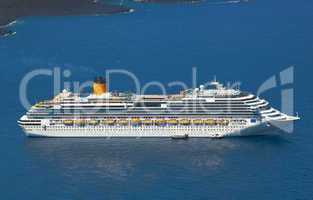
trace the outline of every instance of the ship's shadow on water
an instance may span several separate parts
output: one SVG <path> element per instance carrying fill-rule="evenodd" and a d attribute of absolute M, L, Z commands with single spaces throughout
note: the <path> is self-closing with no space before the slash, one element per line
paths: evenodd
<path fill-rule="evenodd" d="M 174 173 L 196 173 L 205 171 L 206 174 L 215 173 L 224 168 L 229 159 L 232 155 L 244 152 L 248 152 L 252 153 L 261 149 L 272 149 L 282 148 L 289 143 L 288 139 L 278 136 L 262 136 L 258 137 L 225 138 L 223 139 L 198 139 L 178 140 L 155 138 L 126 139 L 118 138 L 105 139 L 59 138 L 25 138 L 25 147 L 27 154 L 34 164 L 49 168 L 55 170 L 62 175 L 73 178 L 82 177 L 94 177 L 119 181 L 125 180 L 138 174 L 156 177 L 161 176 L 166 170 L 169 174 L 172 169 L 176 169 Z"/>

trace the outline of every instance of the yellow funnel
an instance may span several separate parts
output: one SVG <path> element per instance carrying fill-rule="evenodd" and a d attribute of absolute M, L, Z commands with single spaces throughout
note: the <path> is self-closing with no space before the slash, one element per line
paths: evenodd
<path fill-rule="evenodd" d="M 101 95 L 107 92 L 107 89 L 105 80 L 101 77 L 97 77 L 94 81 L 93 86 L 93 94 L 96 95 Z"/>

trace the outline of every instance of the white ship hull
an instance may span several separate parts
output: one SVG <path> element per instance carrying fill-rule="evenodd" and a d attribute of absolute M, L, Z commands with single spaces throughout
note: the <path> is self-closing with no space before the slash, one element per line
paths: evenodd
<path fill-rule="evenodd" d="M 289 116 L 271 107 L 268 102 L 252 94 L 229 88 L 223 87 L 223 85 L 215 81 L 211 82 L 211 89 L 205 89 L 203 85 L 197 88 L 182 91 L 181 93 L 172 95 L 142 95 L 123 93 L 115 93 L 107 92 L 105 82 L 99 76 L 95 81 L 93 87 L 93 93 L 86 97 L 65 90 L 52 99 L 40 102 L 31 107 L 29 111 L 18 122 L 25 132 L 27 136 L 42 137 L 157 137 L 187 138 L 188 137 L 218 138 L 230 136 L 243 136 L 277 134 L 273 128 L 279 128 L 288 132 L 293 129 L 293 121 L 298 120 L 298 117 Z"/>
<path fill-rule="evenodd" d="M 94 127 L 49 127 L 43 128 L 41 127 L 29 129 L 24 129 L 27 136 L 32 137 L 132 137 L 136 138 L 145 137 L 171 137 L 173 138 L 179 136 L 197 137 L 208 138 L 217 138 L 233 136 L 241 136 L 262 135 L 277 134 L 271 130 L 275 129 L 274 127 L 267 124 L 268 123 L 257 124 L 258 125 L 249 126 L 241 128 L 221 128 L 213 127 L 215 128 L 205 127 L 194 127 L 190 126 L 186 127 L 127 127 L 129 126 L 121 127 L 114 127 L 100 126 L 96 128 Z"/>

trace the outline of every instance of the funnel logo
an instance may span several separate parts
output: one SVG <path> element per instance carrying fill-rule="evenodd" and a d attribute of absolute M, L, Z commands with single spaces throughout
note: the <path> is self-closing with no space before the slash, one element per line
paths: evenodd
<path fill-rule="evenodd" d="M 264 93 L 272 89 L 279 87 L 281 88 L 281 107 L 280 109 L 282 113 L 293 116 L 294 114 L 294 91 L 293 87 L 294 79 L 294 67 L 292 66 L 280 72 L 279 75 L 274 75 L 267 79 L 259 88 L 257 92 L 257 96 L 259 96 Z M 294 128 L 294 123 L 288 122 L 290 123 L 282 124 L 278 122 L 273 122 L 271 124 L 280 129 L 286 132 L 291 133 L 293 132 Z"/>

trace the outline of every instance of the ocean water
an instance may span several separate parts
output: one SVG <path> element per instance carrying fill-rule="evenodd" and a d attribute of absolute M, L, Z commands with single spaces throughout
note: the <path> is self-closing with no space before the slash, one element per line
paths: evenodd
<path fill-rule="evenodd" d="M 12 27 L 17 33 L 14 37 L 0 38 L 1 93 L 0 160 L 0 199 L 95 199 L 270 199 L 312 199 L 313 193 L 313 120 L 313 96 L 311 86 L 311 78 L 313 63 L 313 5 L 312 1 L 255 0 L 248 3 L 236 3 L 232 1 L 221 3 L 213 3 L 209 1 L 197 4 L 130 4 L 136 11 L 130 14 L 122 14 L 107 16 L 47 17 L 32 17 L 21 19 Z M 192 139 L 181 141 L 174 141 L 169 139 L 66 139 L 26 138 L 15 121 L 26 112 L 19 99 L 19 88 L 21 80 L 27 73 L 39 68 L 48 69 L 59 67 L 63 70 L 70 70 L 71 77 L 62 77 L 62 81 L 81 81 L 92 80 L 96 75 L 103 74 L 106 69 L 125 69 L 135 74 L 139 78 L 141 85 L 155 80 L 165 84 L 175 81 L 182 81 L 192 87 L 192 67 L 196 67 L 198 84 L 212 79 L 215 74 L 220 81 L 241 82 L 241 89 L 256 93 L 259 87 L 264 81 L 273 76 L 278 77 L 279 73 L 290 66 L 294 66 L 294 83 L 273 88 L 261 95 L 272 103 L 275 107 L 280 108 L 281 90 L 294 88 L 294 110 L 299 113 L 301 120 L 296 123 L 294 132 L 283 136 L 212 139 Z M 52 77 L 42 76 L 32 79 L 28 86 L 28 97 L 31 103 L 53 97 Z M 111 82 L 112 90 L 134 91 L 134 81 L 121 75 L 114 75 Z M 167 87 L 167 92 L 176 92 L 179 88 Z M 151 87 L 148 92 L 161 92 L 157 87 Z"/>

